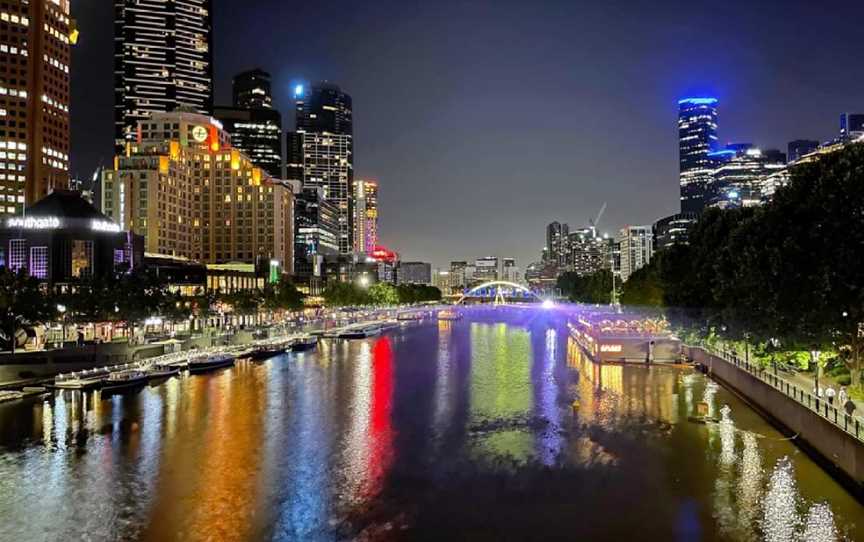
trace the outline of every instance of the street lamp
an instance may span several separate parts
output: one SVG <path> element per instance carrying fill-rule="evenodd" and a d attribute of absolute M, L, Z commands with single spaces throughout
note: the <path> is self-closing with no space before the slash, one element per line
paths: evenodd
<path fill-rule="evenodd" d="M 61 348 L 65 340 L 65 327 L 66 315 L 67 307 L 63 304 L 57 304 L 56 308 L 59 313 L 60 311 L 61 317 Z"/>
<path fill-rule="evenodd" d="M 778 375 L 778 372 L 776 360 L 776 351 L 779 345 L 779 340 L 773 337 L 769 339 L 768 344 L 770 348 L 771 352 L 771 358 L 774 371 L 775 381 Z"/>
<path fill-rule="evenodd" d="M 815 344 L 810 352 L 811 360 L 814 365 L 814 377 L 815 389 L 815 393 L 819 398 L 819 367 L 818 363 L 821 352 L 817 350 Z"/>

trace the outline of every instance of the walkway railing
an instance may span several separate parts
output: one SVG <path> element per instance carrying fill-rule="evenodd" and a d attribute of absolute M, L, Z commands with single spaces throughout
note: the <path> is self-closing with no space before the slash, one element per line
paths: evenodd
<path fill-rule="evenodd" d="M 703 345 L 699 346 L 708 353 L 722 359 L 758 379 L 817 414 L 856 439 L 864 444 L 864 425 L 858 417 L 849 415 L 842 410 L 843 404 L 838 408 L 832 405 L 826 400 L 800 388 L 793 383 L 757 364 L 753 364 L 741 359 L 733 352 L 721 349 L 716 349 Z"/>

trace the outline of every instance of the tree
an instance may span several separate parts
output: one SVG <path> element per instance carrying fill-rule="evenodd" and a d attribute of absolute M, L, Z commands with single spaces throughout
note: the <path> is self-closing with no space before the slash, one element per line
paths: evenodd
<path fill-rule="evenodd" d="M 352 282 L 341 282 L 331 281 L 325 289 L 323 296 L 325 305 L 333 307 L 365 305 L 369 303 L 369 299 L 368 292 Z"/>
<path fill-rule="evenodd" d="M 611 270 L 603 269 L 587 275 L 580 275 L 574 272 L 563 273 L 558 279 L 556 287 L 572 301 L 593 304 L 607 304 L 611 302 L 612 280 Z"/>
<path fill-rule="evenodd" d="M 621 297 L 621 303 L 627 305 L 647 307 L 661 307 L 663 304 L 663 297 L 664 291 L 658 273 L 657 265 L 649 265 L 641 268 L 632 274 L 624 284 Z"/>
<path fill-rule="evenodd" d="M 262 293 L 263 305 L 266 309 L 272 311 L 285 310 L 294 311 L 302 309 L 304 296 L 295 286 L 288 276 L 283 275 L 276 284 L 266 284 Z"/>
<path fill-rule="evenodd" d="M 370 303 L 377 305 L 394 305 L 399 303 L 400 299 L 397 289 L 392 284 L 385 282 L 380 282 L 371 286 L 368 291 Z"/>
<path fill-rule="evenodd" d="M 56 318 L 56 307 L 50 301 L 48 297 L 40 287 L 38 279 L 31 277 L 24 268 L 13 273 L 3 266 L 0 270 L 0 337 L 5 347 L 10 348 L 14 354 L 16 343 L 16 332 L 21 328 L 46 322 Z"/>

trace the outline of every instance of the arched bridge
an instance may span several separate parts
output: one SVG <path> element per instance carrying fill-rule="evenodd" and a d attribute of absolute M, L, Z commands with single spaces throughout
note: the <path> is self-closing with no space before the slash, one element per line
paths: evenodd
<path fill-rule="evenodd" d="M 462 304 L 468 299 L 494 299 L 494 304 L 499 305 L 508 302 L 544 302 L 544 299 L 540 297 L 537 293 L 523 285 L 507 281 L 494 280 L 478 285 L 466 290 L 456 302 L 456 304 Z"/>

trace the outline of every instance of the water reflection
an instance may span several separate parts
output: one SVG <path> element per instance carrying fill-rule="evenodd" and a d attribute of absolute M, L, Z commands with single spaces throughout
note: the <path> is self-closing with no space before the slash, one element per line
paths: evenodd
<path fill-rule="evenodd" d="M 482 316 L 410 327 L 378 338 L 358 341 L 323 341 L 317 351 L 287 355 L 210 374 L 174 378 L 131 394 L 102 397 L 99 393 L 61 392 L 47 399 L 0 404 L 0 539 L 183 540 L 305 540 L 386 539 L 389 533 L 439 539 L 536 537 L 620 540 L 649 533 L 658 539 L 828 539 L 861 537 L 862 508 L 801 453 L 735 397 L 698 374 L 671 368 L 592 364 L 554 318 L 532 314 L 509 316 L 488 312 Z M 707 424 L 693 420 L 708 415 Z"/>

